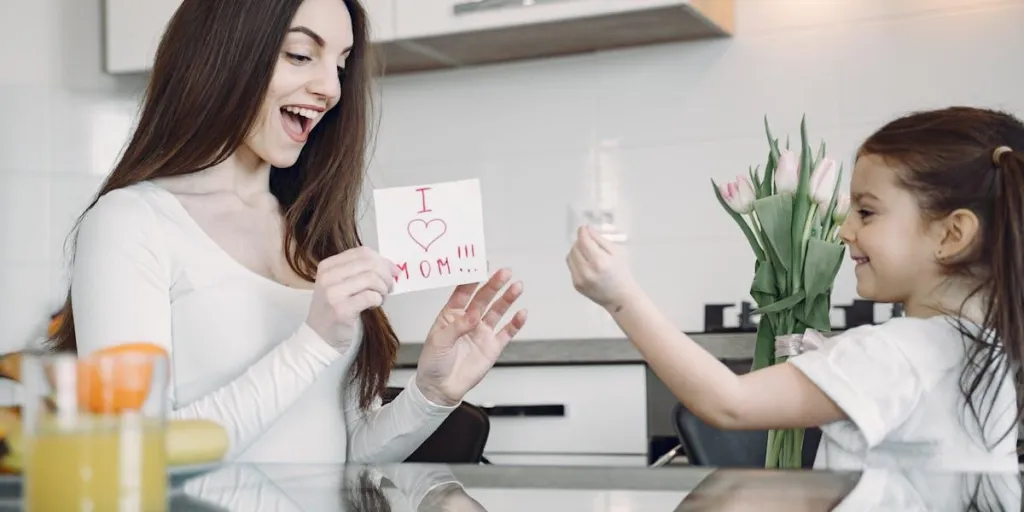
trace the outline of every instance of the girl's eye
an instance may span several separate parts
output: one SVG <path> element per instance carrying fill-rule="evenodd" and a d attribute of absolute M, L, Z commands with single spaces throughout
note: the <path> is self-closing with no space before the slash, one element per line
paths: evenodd
<path fill-rule="evenodd" d="M 865 209 L 858 209 L 857 211 L 859 216 L 862 218 L 866 218 L 870 216 L 873 212 L 870 211 Z"/>
<path fill-rule="evenodd" d="M 298 54 L 290 53 L 286 52 L 286 56 L 291 60 L 298 62 L 307 62 L 311 60 L 311 58 L 307 56 Z"/>

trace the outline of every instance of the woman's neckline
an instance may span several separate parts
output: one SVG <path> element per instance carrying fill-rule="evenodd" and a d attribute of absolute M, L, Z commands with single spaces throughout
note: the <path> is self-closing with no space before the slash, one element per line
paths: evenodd
<path fill-rule="evenodd" d="M 255 280 L 270 288 L 303 295 L 312 295 L 312 289 L 292 287 L 258 273 L 242 264 L 228 253 L 204 230 L 176 196 L 170 191 L 150 181 L 143 181 L 138 184 L 157 190 L 161 194 L 166 196 L 176 215 L 180 216 L 182 221 L 190 231 L 222 259 L 226 260 L 227 264 L 241 273 L 249 276 Z"/>

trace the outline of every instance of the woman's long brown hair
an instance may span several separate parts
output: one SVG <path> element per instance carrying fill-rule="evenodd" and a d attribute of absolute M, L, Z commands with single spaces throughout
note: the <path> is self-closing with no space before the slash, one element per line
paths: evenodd
<path fill-rule="evenodd" d="M 978 108 L 954 107 L 907 115 L 888 123 L 864 142 L 858 154 L 877 154 L 899 170 L 897 178 L 900 184 L 916 195 L 920 207 L 928 219 L 940 219 L 959 209 L 971 210 L 980 221 L 979 236 L 969 253 L 945 264 L 947 273 L 977 283 L 971 296 L 981 298 L 986 308 L 980 331 L 961 320 L 957 320 L 959 330 L 970 342 L 965 366 L 960 377 L 961 392 L 971 416 L 982 428 L 992 414 L 1003 413 L 993 410 L 1001 381 L 1010 376 L 1017 392 L 1017 409 L 1014 430 L 1024 417 L 1024 229 L 1024 123 L 1008 113 Z M 963 319 L 963 305 L 956 316 Z M 1005 146 L 1011 151 L 995 151 Z"/>
<path fill-rule="evenodd" d="M 196 172 L 224 162 L 242 144 L 258 117 L 289 25 L 303 0 L 184 0 L 170 21 L 159 44 L 137 127 L 125 151 L 86 212 L 106 193 L 150 179 Z M 297 162 L 291 168 L 271 170 L 270 188 L 284 211 L 286 259 L 294 272 L 313 282 L 319 260 L 361 245 L 357 222 L 358 206 L 363 183 L 372 107 L 372 81 L 377 69 L 369 42 L 369 27 L 365 11 L 358 0 L 343 0 L 351 14 L 354 43 L 344 71 L 339 105 L 327 112 L 311 135 Z M 398 340 L 383 311 L 377 307 L 362 313 L 363 339 L 356 361 L 352 384 L 359 383 L 359 405 L 366 410 L 383 393 L 398 350 Z M 62 323 L 52 342 L 59 351 L 77 351 L 70 290 L 62 311 Z"/>

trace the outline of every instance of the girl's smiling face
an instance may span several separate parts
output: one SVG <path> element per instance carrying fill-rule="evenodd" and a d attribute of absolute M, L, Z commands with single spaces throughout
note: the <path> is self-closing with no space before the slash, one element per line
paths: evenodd
<path fill-rule="evenodd" d="M 944 276 L 940 265 L 935 256 L 939 246 L 914 196 L 899 185 L 897 171 L 878 156 L 867 154 L 858 158 L 851 177 L 851 212 L 838 233 L 848 246 L 850 255 L 856 263 L 857 294 L 873 301 L 891 303 L 904 303 L 923 298 L 942 282 Z"/>

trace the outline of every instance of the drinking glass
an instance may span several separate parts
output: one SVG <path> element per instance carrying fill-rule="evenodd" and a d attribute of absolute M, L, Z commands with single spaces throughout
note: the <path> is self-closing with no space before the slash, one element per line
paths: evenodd
<path fill-rule="evenodd" d="M 167 388 L 169 365 L 166 354 L 158 350 L 133 350 L 127 345 L 97 353 L 81 359 L 72 354 L 27 353 L 23 356 L 22 373 L 25 391 L 22 413 L 24 498 L 26 511 L 62 511 L 161 512 L 167 510 L 167 468 L 165 446 Z"/>

